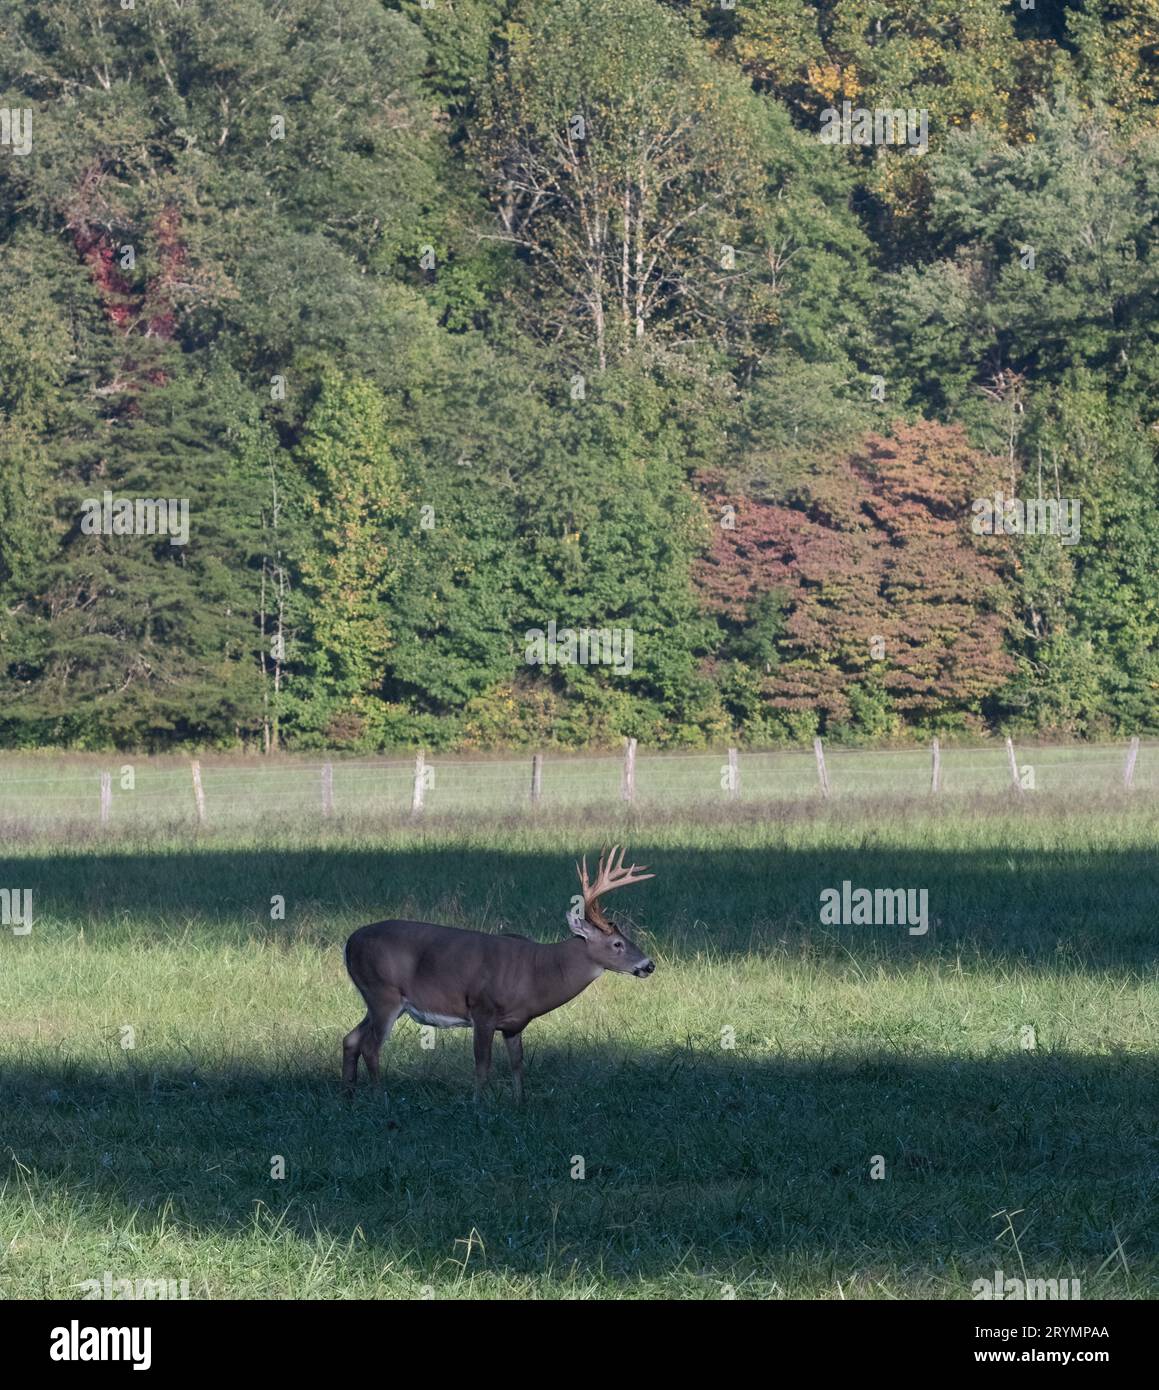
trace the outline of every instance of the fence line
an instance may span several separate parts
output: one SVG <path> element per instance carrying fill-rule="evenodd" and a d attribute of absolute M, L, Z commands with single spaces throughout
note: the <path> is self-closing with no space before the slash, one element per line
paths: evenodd
<path fill-rule="evenodd" d="M 1061 790 L 1126 795 L 1159 788 L 1159 742 L 1145 745 L 1135 736 L 1125 745 L 1046 745 L 1019 752 L 1010 738 L 990 748 L 946 749 L 934 738 L 927 750 L 826 748 L 819 737 L 811 750 L 771 750 L 639 754 L 635 739 L 627 739 L 621 756 L 554 756 L 537 750 L 519 758 L 438 760 L 421 749 L 412 762 L 384 758 L 376 763 L 335 759 L 275 766 L 202 763 L 201 759 L 155 767 L 142 758 L 121 765 L 121 772 L 70 770 L 40 778 L 5 777 L 0 756 L 0 818 L 30 813 L 43 803 L 44 814 L 57 820 L 70 813 L 61 803 L 72 802 L 76 814 L 104 826 L 125 820 L 136 797 L 146 798 L 151 822 L 164 812 L 156 800 L 163 797 L 198 824 L 220 822 L 260 804 L 264 816 L 279 810 L 329 819 L 353 813 L 424 815 L 427 811 L 535 811 L 545 806 L 646 805 L 770 803 L 818 798 L 834 801 L 868 795 L 945 797 L 970 791 L 1008 792 L 1025 804 L 1028 793 Z"/>

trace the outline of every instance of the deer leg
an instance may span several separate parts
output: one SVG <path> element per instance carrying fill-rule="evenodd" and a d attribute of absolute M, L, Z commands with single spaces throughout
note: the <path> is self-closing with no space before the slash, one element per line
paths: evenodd
<path fill-rule="evenodd" d="M 523 1099 L 523 1050 L 521 1033 L 505 1033 L 504 1038 L 512 1070 L 515 1099 L 517 1103 L 521 1103 Z"/>
<path fill-rule="evenodd" d="M 476 1019 L 474 1023 L 475 1095 L 478 1100 L 483 1088 L 486 1084 L 490 1073 L 492 1047 L 495 1028 L 490 1020 L 483 1021 Z"/>
<path fill-rule="evenodd" d="M 393 990 L 370 1006 L 370 1025 L 363 1034 L 361 1045 L 361 1055 L 372 1083 L 379 1084 L 379 1056 L 382 1044 L 390 1038 L 394 1025 L 402 1011 L 402 996 L 397 990 Z"/>
<path fill-rule="evenodd" d="M 347 1099 L 353 1099 L 356 1087 L 358 1063 L 361 1052 L 364 1035 L 370 1024 L 370 1016 L 368 1015 L 343 1039 L 343 1055 L 342 1076 L 344 1092 Z"/>

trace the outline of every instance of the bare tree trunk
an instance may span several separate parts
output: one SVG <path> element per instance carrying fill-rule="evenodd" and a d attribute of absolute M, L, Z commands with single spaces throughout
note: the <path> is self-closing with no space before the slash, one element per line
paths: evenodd
<path fill-rule="evenodd" d="M 644 227 L 644 186 L 642 176 L 637 186 L 635 229 L 635 335 L 638 340 L 643 338 L 645 318 Z"/>
<path fill-rule="evenodd" d="M 272 715 L 267 718 L 266 753 L 276 751 L 280 742 L 279 719 L 281 679 L 284 658 L 285 570 L 282 564 L 278 535 L 280 516 L 280 500 L 277 487 L 276 473 L 272 461 L 270 467 L 272 505 L 271 512 L 271 525 L 274 541 L 274 560 L 273 571 L 277 588 L 277 627 L 272 655 L 274 696 Z M 264 605 L 264 577 L 263 573 L 263 609 Z M 265 662 L 265 655 L 263 650 L 263 669 Z"/>
<path fill-rule="evenodd" d="M 621 309 L 624 341 L 626 345 L 630 335 L 630 268 L 631 214 L 631 190 L 629 182 L 626 178 L 623 196 L 622 247 L 621 270 Z"/>
<path fill-rule="evenodd" d="M 266 641 L 267 637 L 266 622 L 267 618 L 266 603 L 267 557 L 263 556 L 261 576 L 260 617 L 259 627 L 260 639 L 260 656 L 262 679 L 263 716 L 262 720 L 263 752 L 267 755 L 271 752 L 270 739 L 269 676 L 266 657 Z"/>
<path fill-rule="evenodd" d="M 272 747 L 276 750 L 280 745 L 280 695 L 284 657 L 285 630 L 284 626 L 286 586 L 285 581 L 285 571 L 281 564 L 279 555 L 278 576 L 278 593 L 276 655 L 274 661 L 274 692 L 275 696 L 272 726 Z"/>
<path fill-rule="evenodd" d="M 605 316 L 602 292 L 594 272 L 592 278 L 593 283 L 592 312 L 596 335 L 596 340 L 599 369 L 602 372 L 606 370 L 607 362 Z"/>

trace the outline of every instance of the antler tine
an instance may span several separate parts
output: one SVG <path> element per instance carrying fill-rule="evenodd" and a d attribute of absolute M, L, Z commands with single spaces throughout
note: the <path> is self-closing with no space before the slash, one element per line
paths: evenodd
<path fill-rule="evenodd" d="M 574 868 L 580 878 L 580 886 L 584 896 L 584 910 L 587 920 L 602 931 L 612 931 L 613 927 L 603 912 L 599 899 L 604 894 L 635 883 L 643 883 L 644 878 L 655 878 L 656 874 L 646 873 L 642 865 L 631 865 L 624 869 L 624 857 L 628 851 L 618 845 L 612 845 L 610 854 L 606 852 L 599 856 L 595 884 L 588 877 L 588 855 Z M 617 851 L 620 858 L 617 863 Z"/>
<path fill-rule="evenodd" d="M 618 847 L 614 845 L 610 852 L 602 851 L 598 862 L 596 880 L 591 889 L 592 900 L 598 900 L 602 893 L 608 890 L 611 886 L 611 879 L 615 857 Z"/>
<path fill-rule="evenodd" d="M 656 876 L 645 871 L 647 866 L 640 866 L 634 863 L 627 868 L 623 867 L 627 848 L 614 847 L 605 873 L 601 873 L 600 880 L 605 883 L 605 891 L 624 886 Z M 619 862 L 614 861 L 617 848 L 619 851 Z"/>
<path fill-rule="evenodd" d="M 613 927 L 604 915 L 600 902 L 601 895 L 656 876 L 635 863 L 625 869 L 626 847 L 613 846 L 610 853 L 601 852 L 594 884 L 589 881 L 585 855 L 581 865 L 577 866 L 588 920 L 601 929 L 609 933 Z"/>

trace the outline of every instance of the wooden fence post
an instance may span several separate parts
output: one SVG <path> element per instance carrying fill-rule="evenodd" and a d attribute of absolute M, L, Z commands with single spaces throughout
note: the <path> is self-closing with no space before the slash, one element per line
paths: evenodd
<path fill-rule="evenodd" d="M 1014 748 L 1011 736 L 1005 740 L 1013 786 L 1021 795 L 1024 790 L 1020 781 Z"/>
<path fill-rule="evenodd" d="M 830 798 L 830 789 L 825 762 L 821 738 L 816 736 L 813 743 L 821 792 L 825 799 Z"/>
<path fill-rule="evenodd" d="M 199 760 L 195 759 L 191 763 L 192 781 L 198 821 L 203 824 L 206 818 L 205 798 L 201 778 L 201 772 Z"/>
<path fill-rule="evenodd" d="M 1136 736 L 1131 739 L 1123 774 L 1124 788 L 1129 791 L 1133 789 L 1134 774 L 1139 750 L 1139 738 Z"/>
<path fill-rule="evenodd" d="M 321 777 L 321 787 L 322 813 L 325 818 L 331 816 L 334 808 L 333 795 L 333 770 L 331 762 L 327 762 L 323 765 Z"/>
<path fill-rule="evenodd" d="M 111 807 L 111 773 L 105 771 L 100 774 L 100 823 L 105 824 L 109 823 Z"/>
<path fill-rule="evenodd" d="M 630 738 L 627 742 L 621 780 L 621 796 L 623 800 L 630 803 L 634 802 L 635 796 L 635 765 L 637 742 L 636 738 Z"/>
<path fill-rule="evenodd" d="M 540 802 L 542 789 L 542 778 L 543 756 L 540 752 L 533 755 L 531 789 L 531 801 L 534 806 Z"/>
<path fill-rule="evenodd" d="M 419 814 L 423 809 L 425 797 L 425 776 L 426 772 L 424 751 L 420 750 L 416 756 L 412 798 L 412 814 Z"/>
<path fill-rule="evenodd" d="M 738 749 L 729 747 L 728 754 L 728 787 L 730 799 L 738 799 L 740 788 L 738 756 Z"/>
<path fill-rule="evenodd" d="M 935 737 L 932 741 L 932 767 L 931 788 L 932 794 L 938 794 L 941 789 L 941 768 L 939 739 Z"/>

